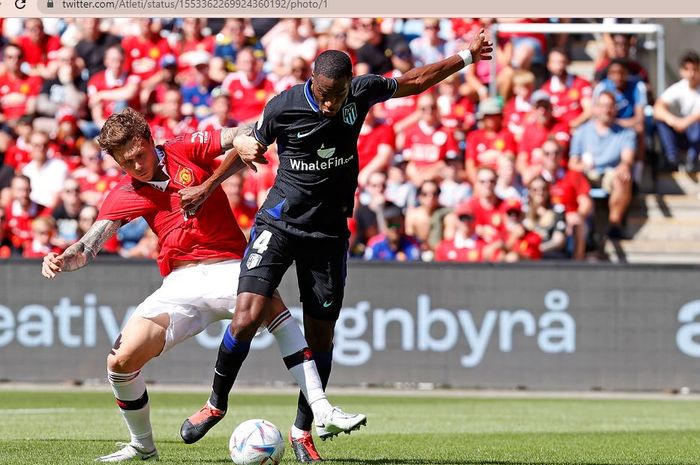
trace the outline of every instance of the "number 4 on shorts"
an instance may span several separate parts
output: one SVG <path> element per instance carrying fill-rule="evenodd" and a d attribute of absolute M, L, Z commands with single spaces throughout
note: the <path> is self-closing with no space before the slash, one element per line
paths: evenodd
<path fill-rule="evenodd" d="M 263 230 L 258 237 L 257 237 L 252 245 L 252 249 L 260 254 L 262 254 L 267 250 L 272 234 L 269 230 Z"/>

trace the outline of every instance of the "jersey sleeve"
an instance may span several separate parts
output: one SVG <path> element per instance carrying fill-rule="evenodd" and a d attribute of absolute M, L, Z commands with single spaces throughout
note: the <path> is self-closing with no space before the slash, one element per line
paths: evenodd
<path fill-rule="evenodd" d="M 221 130 L 216 130 L 212 131 L 199 131 L 189 134 L 185 134 L 171 141 L 167 142 L 164 146 L 165 150 L 179 150 L 189 159 L 200 165 L 209 166 L 213 160 L 222 154 L 221 139 Z"/>
<path fill-rule="evenodd" d="M 278 118 L 283 106 L 280 96 L 276 96 L 269 101 L 265 106 L 261 115 L 254 128 L 253 135 L 257 141 L 266 146 L 270 145 L 275 141 L 277 136 L 276 132 L 279 126 Z"/>
<path fill-rule="evenodd" d="M 396 79 L 392 78 L 386 78 L 378 75 L 368 74 L 353 79 L 351 84 L 352 88 L 352 93 L 358 100 L 367 102 L 369 106 L 388 100 L 394 95 L 398 87 Z"/>
<path fill-rule="evenodd" d="M 150 210 L 150 202 L 135 193 L 133 184 L 127 183 L 120 183 L 108 194 L 99 211 L 97 221 L 102 220 L 108 220 L 129 222 L 134 219 L 144 215 Z"/>

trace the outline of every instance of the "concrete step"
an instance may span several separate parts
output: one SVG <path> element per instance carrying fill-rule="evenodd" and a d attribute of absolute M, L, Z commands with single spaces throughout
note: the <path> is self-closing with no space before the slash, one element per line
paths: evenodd
<path fill-rule="evenodd" d="M 629 218 L 639 217 L 653 220 L 667 218 L 682 218 L 687 219 L 700 218 L 700 198 L 696 195 L 670 195 L 642 194 L 635 197 L 633 200 L 628 213 Z"/>
<path fill-rule="evenodd" d="M 644 263 L 657 263 L 700 264 L 700 241 L 676 240 L 625 240 L 621 241 L 606 241 L 605 247 L 605 251 L 611 262 Z"/>
<path fill-rule="evenodd" d="M 681 195 L 685 194 L 690 195 L 695 195 L 700 194 L 700 178 L 697 173 L 690 174 L 682 172 L 675 172 L 673 173 L 663 173 L 658 176 L 655 188 L 655 192 L 660 194 Z"/>
<path fill-rule="evenodd" d="M 628 237 L 631 237 L 635 241 L 657 240 L 678 241 L 697 241 L 700 250 L 700 218 L 659 218 L 651 220 L 648 218 L 629 218 L 627 222 L 626 232 Z"/>

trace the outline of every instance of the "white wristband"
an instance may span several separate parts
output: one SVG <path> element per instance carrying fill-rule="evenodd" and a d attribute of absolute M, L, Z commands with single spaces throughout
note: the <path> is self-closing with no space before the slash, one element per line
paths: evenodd
<path fill-rule="evenodd" d="M 462 59 L 464 63 L 465 67 L 473 63 L 472 56 L 470 50 L 462 50 L 458 52 L 458 54 Z"/>

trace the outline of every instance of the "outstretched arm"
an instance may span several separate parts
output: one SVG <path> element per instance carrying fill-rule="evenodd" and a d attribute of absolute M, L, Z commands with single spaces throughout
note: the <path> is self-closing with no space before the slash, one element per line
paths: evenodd
<path fill-rule="evenodd" d="M 85 266 L 94 259 L 105 243 L 119 228 L 122 224 L 122 221 L 108 220 L 100 220 L 95 222 L 80 240 L 66 249 L 63 254 L 50 253 L 44 257 L 42 268 L 42 275 L 49 279 L 55 278 L 57 274 L 64 271 L 68 272 L 77 270 Z"/>
<path fill-rule="evenodd" d="M 393 98 L 419 94 L 423 92 L 446 78 L 462 69 L 470 63 L 475 63 L 481 60 L 492 60 L 491 54 L 493 50 L 493 45 L 491 41 L 487 41 L 485 37 L 485 33 L 482 28 L 474 38 L 469 46 L 468 50 L 463 51 L 458 54 L 435 63 L 421 67 L 412 69 L 396 79 L 398 86 Z"/>

